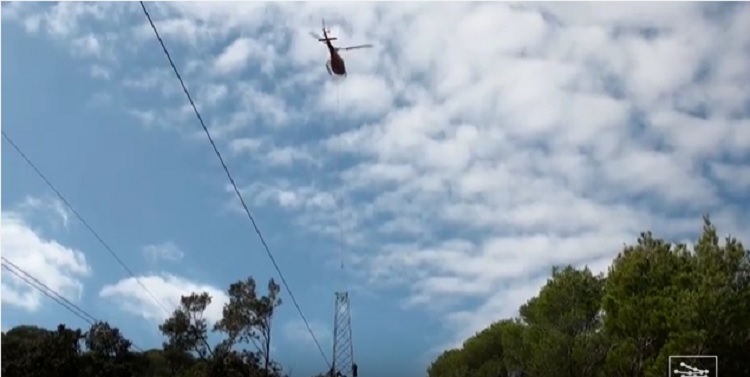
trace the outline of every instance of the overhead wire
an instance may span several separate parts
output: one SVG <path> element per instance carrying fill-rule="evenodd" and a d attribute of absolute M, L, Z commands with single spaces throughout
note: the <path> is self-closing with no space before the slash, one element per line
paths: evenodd
<path fill-rule="evenodd" d="M 2 267 L 37 290 L 63 307 L 90 325 L 95 324 L 98 320 L 76 305 L 24 270 L 6 258 L 1 256 L 2 262 Z"/>
<path fill-rule="evenodd" d="M 260 230 L 243 197 L 218 148 L 192 98 L 178 70 L 143 1 L 139 1 L 144 14 L 148 21 L 162 49 L 192 108 L 226 175 L 233 189 L 253 227 L 266 253 L 278 275 L 293 304 L 298 312 L 318 350 L 329 368 L 331 365 L 322 347 L 294 295 Z"/>
<path fill-rule="evenodd" d="M 120 265 L 165 313 L 168 316 L 172 314 L 163 302 L 157 298 L 123 261 L 114 251 L 109 245 L 89 224 L 49 180 L 26 155 L 16 143 L 3 130 L 2 137 L 6 139 L 13 148 L 47 185 L 57 196 L 61 201 L 87 229 Z M 255 347 L 260 350 L 260 347 L 254 339 L 253 340 Z"/>
<path fill-rule="evenodd" d="M 346 232 L 344 228 L 345 202 L 344 204 L 345 195 L 341 192 L 334 191 L 337 210 L 336 217 L 339 241 L 338 243 L 340 255 L 340 273 L 341 285 L 339 288 L 344 290 L 348 297 L 349 289 L 345 266 L 345 258 L 347 254 L 347 250 L 350 245 L 349 241 L 346 237 Z M 341 112 L 340 101 L 340 91 L 341 81 L 334 81 L 336 96 L 336 122 L 340 121 Z M 350 362 L 354 364 L 354 344 L 350 337 L 349 346 Z M 349 331 L 351 331 L 351 318 L 349 318 Z M 338 313 L 335 314 L 334 321 L 338 317 Z M 334 363 L 336 363 L 335 359 L 338 355 L 334 355 Z M 338 326 L 337 322 L 334 326 Z M 334 339 L 335 343 L 338 339 Z M 339 186 L 344 188 L 344 185 Z"/>
<path fill-rule="evenodd" d="M 93 228 L 89 224 L 49 180 L 26 155 L 14 141 L 3 130 L 2 137 L 6 139 L 13 148 L 47 185 L 57 196 L 62 202 L 78 219 L 87 229 L 121 266 L 165 313 L 168 316 L 172 314 L 163 302 L 157 298 L 135 274 Z M 253 338 L 252 342 L 259 351 L 260 349 L 258 343 Z"/>
<path fill-rule="evenodd" d="M 338 211 L 336 217 L 339 234 L 340 263 L 341 275 L 341 280 L 345 279 L 344 271 L 345 267 L 345 247 L 348 245 L 345 241 L 345 234 L 343 226 L 343 213 L 344 209 L 342 196 L 339 192 L 335 194 Z M 336 112 L 335 114 L 337 123 L 339 121 L 340 111 L 340 86 L 339 82 L 334 82 L 336 97 Z"/>
<path fill-rule="evenodd" d="M 29 159 L 23 151 L 4 130 L 1 130 L 2 136 L 11 146 L 57 196 L 61 201 L 85 227 L 116 261 L 136 282 L 167 315 L 171 314 L 170 310 L 151 292 L 141 280 L 127 265 L 109 245 L 92 227 L 75 208 L 36 165 Z"/>
<path fill-rule="evenodd" d="M 93 316 L 69 300 L 11 261 L 4 257 L 0 257 L 3 260 L 0 263 L 1 267 L 5 269 L 12 274 L 23 281 L 27 284 L 52 300 L 91 326 L 102 321 Z M 131 341 L 132 348 L 139 352 L 144 352 L 143 350 Z"/>

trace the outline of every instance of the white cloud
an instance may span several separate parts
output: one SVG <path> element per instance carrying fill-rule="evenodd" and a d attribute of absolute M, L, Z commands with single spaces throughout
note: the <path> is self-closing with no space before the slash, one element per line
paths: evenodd
<path fill-rule="evenodd" d="M 215 39 L 223 37 L 218 30 L 207 27 L 196 20 L 175 18 L 163 20 L 153 20 L 161 36 L 166 40 L 188 44 L 189 46 L 194 47 L 201 43 L 212 43 Z M 134 33 L 139 40 L 146 42 L 151 42 L 154 37 L 152 28 L 149 23 L 144 21 L 140 26 L 135 28 Z"/>
<path fill-rule="evenodd" d="M 245 68 L 251 55 L 261 53 L 258 49 L 259 47 L 256 42 L 248 38 L 238 38 L 228 45 L 220 55 L 216 59 L 213 65 L 215 73 L 220 74 L 227 74 L 239 71 Z"/>
<path fill-rule="evenodd" d="M 179 306 L 181 296 L 185 296 L 195 293 L 208 292 L 212 298 L 212 302 L 205 312 L 204 316 L 210 323 L 214 323 L 221 319 L 222 315 L 223 305 L 228 302 L 228 296 L 220 289 L 210 285 L 197 282 L 181 277 L 165 273 L 160 275 L 139 276 L 138 280 L 147 288 L 148 292 L 143 288 L 136 279 L 131 277 L 121 280 L 114 284 L 104 286 L 100 291 L 99 296 L 110 300 L 125 310 L 148 320 L 159 323 L 163 322 L 171 312 Z M 156 302 L 148 293 L 150 291 L 157 300 Z M 165 312 L 162 305 L 170 312 Z"/>
<path fill-rule="evenodd" d="M 2 256 L 62 296 L 74 302 L 79 300 L 84 288 L 82 279 L 90 275 L 91 269 L 86 260 L 85 256 L 81 251 L 64 246 L 53 240 L 45 239 L 24 220 L 19 213 L 6 210 L 2 215 Z M 2 275 L 2 303 L 19 307 L 29 311 L 35 311 L 40 308 L 45 297 L 40 292 L 26 284 L 23 280 L 5 271 Z"/>
<path fill-rule="evenodd" d="M 298 163 L 304 163 L 308 165 L 320 166 L 321 162 L 313 154 L 308 146 L 276 146 L 267 140 L 256 138 L 239 138 L 231 140 L 228 146 L 230 152 L 236 156 L 248 157 L 272 166 L 273 167 L 289 167 L 294 166 Z"/>
<path fill-rule="evenodd" d="M 242 106 L 240 106 L 240 113 L 244 117 L 251 117 L 251 119 L 263 119 L 273 125 L 284 125 L 289 121 L 292 110 L 288 108 L 284 98 L 276 97 L 257 89 L 249 83 L 242 83 L 238 85 L 237 95 Z"/>
<path fill-rule="evenodd" d="M 35 197 L 27 196 L 23 201 L 18 204 L 16 211 L 21 214 L 25 218 L 35 218 L 38 216 L 44 217 L 49 220 L 53 220 L 51 222 L 53 226 L 62 224 L 64 228 L 68 228 L 68 223 L 70 215 L 70 212 L 63 202 L 59 199 L 48 197 Z M 55 215 L 52 217 L 48 216 L 50 215 Z"/>
<path fill-rule="evenodd" d="M 142 251 L 148 260 L 152 263 L 156 263 L 161 260 L 168 261 L 179 261 L 184 257 L 184 253 L 177 245 L 170 241 L 159 244 L 145 245 Z"/>
<path fill-rule="evenodd" d="M 304 322 L 300 319 L 296 319 L 285 323 L 283 326 L 283 336 L 293 344 L 300 344 L 305 347 L 311 346 L 315 345 L 314 341 Z M 317 340 L 324 346 L 326 342 L 329 342 L 332 336 L 330 328 L 321 322 L 310 321 L 309 324 Z"/>
<path fill-rule="evenodd" d="M 90 70 L 90 73 L 92 77 L 101 79 L 108 80 L 111 76 L 110 70 L 103 66 L 97 65 L 93 65 Z"/>
<path fill-rule="evenodd" d="M 248 153 L 253 153 L 259 150 L 262 144 L 262 140 L 258 139 L 250 138 L 238 138 L 231 141 L 229 145 L 230 151 L 234 154 Z"/>
<path fill-rule="evenodd" d="M 226 85 L 218 84 L 213 84 L 207 86 L 204 90 L 202 97 L 209 106 L 213 106 L 221 102 L 226 99 L 229 93 L 229 89 Z"/>
<path fill-rule="evenodd" d="M 254 197 L 257 204 L 263 204 L 270 201 L 275 203 L 282 207 L 292 209 L 305 207 L 309 208 L 330 209 L 335 208 L 336 202 L 333 195 L 323 192 L 318 192 L 312 187 L 288 187 L 288 185 L 271 186 L 260 184 L 255 184 L 241 190 L 250 197 Z"/>
<path fill-rule="evenodd" d="M 716 162 L 711 165 L 712 174 L 722 183 L 721 187 L 733 192 L 740 194 L 750 191 L 750 166 L 743 164 L 733 164 Z"/>
<path fill-rule="evenodd" d="M 127 88 L 143 92 L 144 91 L 153 92 L 151 91 L 157 90 L 165 96 L 183 95 L 179 85 L 175 85 L 173 73 L 167 68 L 159 67 L 141 72 L 140 69 L 136 75 L 122 79 L 122 85 Z"/>
<path fill-rule="evenodd" d="M 324 88 L 325 95 L 319 97 L 322 108 L 333 113 L 343 119 L 354 117 L 381 115 L 391 109 L 394 95 L 393 91 L 383 79 L 373 74 L 357 74 L 351 71 L 351 76 L 344 80 L 329 81 Z"/>
<path fill-rule="evenodd" d="M 136 110 L 134 109 L 129 111 L 129 114 L 140 121 L 143 124 L 147 126 L 153 126 L 156 122 L 157 116 L 154 111 L 144 110 Z"/>
<path fill-rule="evenodd" d="M 745 205 L 725 195 L 741 196 L 748 186 L 747 169 L 750 146 L 750 59 L 745 48 L 750 42 L 750 6 L 664 3 L 578 4 L 531 3 L 513 4 L 467 2 L 446 4 L 337 4 L 169 3 L 160 8 L 160 15 L 186 36 L 180 42 L 197 41 L 184 59 L 192 93 L 203 93 L 196 101 L 235 103 L 209 121 L 216 139 L 232 154 L 240 172 L 243 167 L 262 168 L 274 174 L 271 181 L 252 175 L 253 184 L 244 190 L 258 204 L 282 207 L 311 230 L 337 237 L 341 226 L 357 254 L 352 258 L 366 280 L 404 285 L 411 290 L 404 303 L 435 302 L 441 305 L 431 308 L 459 336 L 469 334 L 501 316 L 513 315 L 518 305 L 537 290 L 552 263 L 592 264 L 601 270 L 624 242 L 632 242 L 640 231 L 648 229 L 682 241 L 700 228 L 700 214 L 713 212 L 718 224 L 736 233 L 748 227 Z M 318 28 L 323 13 L 341 44 L 374 43 L 375 48 L 345 55 L 349 76 L 345 81 L 332 84 L 323 68 L 326 50 L 307 33 Z M 319 163 L 321 173 L 314 184 L 292 167 L 303 155 Z M 250 67 L 259 66 L 262 74 L 249 79 Z M 440 302 L 442 296 L 460 304 Z M 467 306 L 478 298 L 484 304 Z"/>
<path fill-rule="evenodd" d="M 98 38 L 92 34 L 88 34 L 86 35 L 72 40 L 72 44 L 74 49 L 76 53 L 83 55 L 88 55 L 93 57 L 97 57 L 101 56 L 102 52 L 102 47 L 100 42 Z"/>

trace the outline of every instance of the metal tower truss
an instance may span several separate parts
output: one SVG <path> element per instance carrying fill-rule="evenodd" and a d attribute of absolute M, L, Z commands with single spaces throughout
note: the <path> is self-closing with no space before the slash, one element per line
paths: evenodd
<path fill-rule="evenodd" d="M 333 341 L 333 366 L 332 364 L 333 377 L 356 377 L 356 373 L 354 363 L 350 308 L 350 304 L 348 292 L 336 292 Z"/>

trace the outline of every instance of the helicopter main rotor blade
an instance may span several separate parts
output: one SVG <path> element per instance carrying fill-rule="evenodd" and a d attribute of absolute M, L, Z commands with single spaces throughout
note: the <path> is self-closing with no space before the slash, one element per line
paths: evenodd
<path fill-rule="evenodd" d="M 318 39 L 323 39 L 322 37 L 314 32 L 310 31 L 309 33 L 313 38 Z"/>
<path fill-rule="evenodd" d="M 371 48 L 374 46 L 371 44 L 363 44 L 365 45 L 360 45 L 347 47 L 339 48 L 339 50 L 343 50 L 344 51 L 356 49 L 365 48 Z"/>

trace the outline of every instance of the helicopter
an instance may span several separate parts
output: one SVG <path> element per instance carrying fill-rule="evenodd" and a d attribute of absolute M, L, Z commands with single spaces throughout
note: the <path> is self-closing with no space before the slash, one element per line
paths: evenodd
<path fill-rule="evenodd" d="M 346 47 L 334 47 L 331 42 L 338 39 L 335 37 L 329 37 L 330 30 L 327 29 L 325 25 L 325 20 L 322 20 L 322 26 L 323 38 L 313 32 L 310 32 L 311 36 L 315 38 L 319 41 L 325 43 L 329 51 L 330 58 L 326 63 L 326 68 L 329 74 L 333 77 L 334 75 L 346 77 L 347 76 L 346 67 L 343 58 L 340 56 L 339 51 L 345 51 L 364 48 L 370 48 L 374 46 L 372 44 L 368 44 Z"/>

